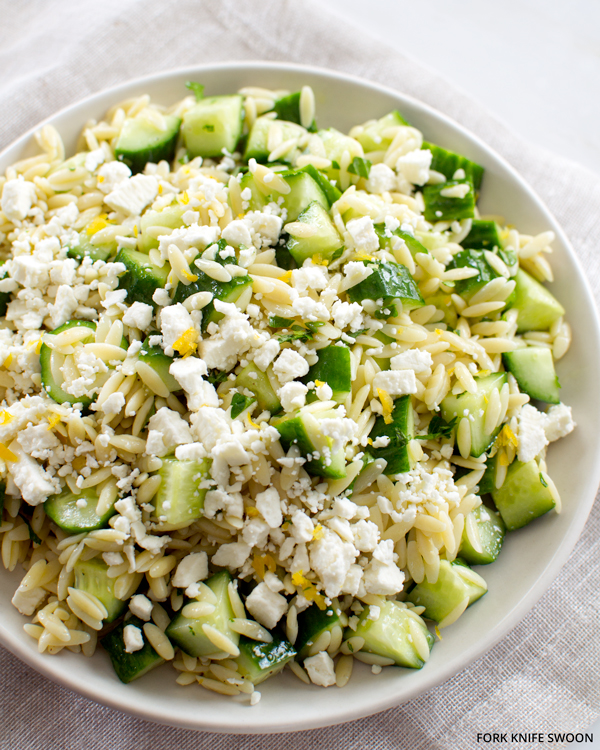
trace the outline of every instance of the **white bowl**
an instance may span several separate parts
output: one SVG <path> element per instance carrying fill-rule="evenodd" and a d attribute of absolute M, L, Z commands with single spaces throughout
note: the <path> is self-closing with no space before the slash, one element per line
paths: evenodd
<path fill-rule="evenodd" d="M 572 348 L 557 368 L 563 387 L 563 400 L 572 406 L 578 430 L 549 449 L 548 468 L 563 498 L 563 514 L 550 513 L 524 529 L 508 534 L 500 560 L 482 570 L 489 585 L 489 593 L 465 613 L 458 623 L 444 631 L 443 641 L 435 644 L 429 663 L 420 671 L 389 667 L 377 676 L 359 663 L 349 684 L 341 690 L 306 686 L 288 672 L 260 686 L 262 701 L 254 707 L 195 687 L 182 688 L 175 683 L 175 672 L 167 664 L 131 685 L 120 684 L 102 648 L 91 660 L 65 651 L 54 657 L 38 654 L 35 642 L 22 631 L 25 620 L 9 603 L 22 573 L 0 573 L 0 642 L 21 659 L 48 678 L 91 699 L 145 719 L 186 728 L 238 733 L 278 732 L 304 729 L 349 721 L 410 700 L 451 677 L 482 655 L 514 628 L 550 586 L 577 541 L 593 502 L 600 477 L 599 447 L 600 401 L 596 382 L 600 368 L 600 331 L 597 315 L 586 280 L 564 233 L 534 192 L 506 162 L 472 134 L 442 114 L 409 97 L 379 85 L 331 71 L 281 63 L 229 63 L 173 71 L 128 83 L 94 95 L 48 119 L 62 134 L 68 154 L 72 153 L 82 125 L 90 118 L 98 118 L 117 101 L 148 92 L 158 103 L 171 104 L 186 95 L 185 81 L 194 80 L 205 83 L 207 94 L 232 93 L 245 84 L 295 90 L 308 83 L 315 91 L 319 124 L 345 130 L 367 119 L 379 117 L 396 108 L 431 141 L 463 154 L 486 167 L 480 204 L 483 211 L 501 215 L 524 232 L 535 233 L 551 228 L 556 234 L 552 263 L 557 281 L 550 288 L 565 307 L 574 332 Z M 0 155 L 0 170 L 37 150 L 30 131 Z"/>

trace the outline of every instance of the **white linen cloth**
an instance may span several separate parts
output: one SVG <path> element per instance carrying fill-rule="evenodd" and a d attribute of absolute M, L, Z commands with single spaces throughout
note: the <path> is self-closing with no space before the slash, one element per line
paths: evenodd
<path fill-rule="evenodd" d="M 567 231 L 599 299 L 600 287 L 600 178 L 582 167 L 523 142 L 489 114 L 437 74 L 323 11 L 323 4 L 299 0 L 184 0 L 169 4 L 161 0 L 63 0 L 56 2 L 30 0 L 18 3 L 3 2 L 0 30 L 0 144 L 2 148 L 43 118 L 85 96 L 128 79 L 176 67 L 216 61 L 252 59 L 282 60 L 328 67 L 378 81 L 427 102 L 469 128 L 511 162 L 540 195 Z M 258 747 L 270 750 L 321 748 L 444 750 L 483 747 L 475 741 L 477 731 L 584 731 L 600 714 L 600 648 L 598 641 L 600 574 L 600 506 L 597 502 L 582 536 L 558 579 L 532 612 L 493 651 L 443 685 L 406 704 L 377 715 L 340 726 L 294 734 L 262 736 L 209 735 L 154 725 L 97 705 L 56 686 L 0 648 L 0 748 L 14 750 L 79 750 L 84 747 L 129 750 L 210 748 L 217 750 Z"/>

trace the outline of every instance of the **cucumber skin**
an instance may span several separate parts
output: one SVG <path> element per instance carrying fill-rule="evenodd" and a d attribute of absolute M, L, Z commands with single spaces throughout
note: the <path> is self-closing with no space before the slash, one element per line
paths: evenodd
<path fill-rule="evenodd" d="M 422 145 L 422 149 L 429 149 L 432 153 L 432 161 L 430 169 L 444 174 L 447 180 L 452 180 L 454 173 L 460 168 L 464 169 L 466 177 L 473 183 L 475 190 L 479 190 L 484 170 L 480 165 L 459 154 L 452 152 L 434 144 L 424 141 Z"/>
<path fill-rule="evenodd" d="M 101 639 L 100 643 L 109 655 L 115 672 L 120 681 L 127 684 L 141 677 L 148 672 L 166 662 L 164 661 L 153 648 L 143 635 L 144 645 L 141 650 L 131 653 L 126 653 L 123 632 L 126 625 L 133 625 L 142 630 L 144 622 L 135 616 L 122 623 Z"/>
<path fill-rule="evenodd" d="M 388 462 L 383 474 L 389 475 L 403 473 L 410 471 L 412 466 L 408 453 L 408 443 L 413 437 L 413 425 L 412 402 L 410 395 L 405 395 L 395 400 L 391 424 L 386 424 L 383 416 L 378 416 L 368 437 L 373 441 L 379 436 L 387 436 L 391 438 L 387 447 L 379 448 L 368 447 L 367 452 L 375 459 L 383 459 Z"/>
<path fill-rule="evenodd" d="M 506 478 L 501 488 L 492 492 L 492 498 L 509 532 L 522 527 L 551 510 L 555 507 L 555 503 L 548 488 L 541 483 L 539 467 L 534 459 L 526 464 L 515 460 L 508 468 Z"/>
<path fill-rule="evenodd" d="M 393 111 L 382 117 L 375 123 L 366 128 L 356 138 L 362 146 L 366 153 L 373 151 L 387 150 L 391 143 L 391 139 L 382 139 L 381 133 L 388 128 L 398 126 L 407 126 L 411 124 L 396 110 Z"/>
<path fill-rule="evenodd" d="M 352 302 L 360 302 L 364 299 L 378 300 L 383 299 L 384 306 L 393 299 L 401 299 L 405 311 L 421 307 L 425 304 L 417 285 L 406 267 L 398 263 L 386 262 L 368 263 L 367 265 L 374 268 L 373 274 L 347 290 L 348 299 Z"/>
<path fill-rule="evenodd" d="M 250 390 L 256 397 L 260 411 L 268 410 L 272 415 L 278 414 L 281 410 L 281 404 L 272 386 L 267 373 L 260 370 L 253 363 L 249 363 L 238 375 L 236 381 L 236 385 Z M 250 373 L 256 374 L 256 377 L 251 377 Z"/>
<path fill-rule="evenodd" d="M 277 114 L 279 120 L 291 122 L 301 125 L 300 110 L 300 104 L 301 92 L 294 92 L 275 101 L 274 110 Z M 307 129 L 310 132 L 317 132 L 316 121 L 313 117 L 313 121 Z"/>
<path fill-rule="evenodd" d="M 319 255 L 322 259 L 330 261 L 341 255 L 343 247 L 343 241 L 337 230 L 326 209 L 315 200 L 298 217 L 298 221 L 313 226 L 316 230 L 316 234 L 308 238 L 296 237 L 290 235 L 285 247 L 300 267 L 306 259 Z"/>
<path fill-rule="evenodd" d="M 474 217 L 475 201 L 475 195 L 472 183 L 467 180 L 450 180 L 444 183 L 424 187 L 422 192 L 425 203 L 424 218 L 431 223 L 442 221 L 449 221 L 460 220 Z M 441 191 L 450 187 L 467 183 L 470 187 L 469 193 L 463 198 L 455 198 L 442 196 Z"/>
<path fill-rule="evenodd" d="M 458 555 L 470 565 L 480 565 L 489 564 L 495 561 L 500 553 L 506 531 L 506 527 L 499 513 L 492 510 L 482 505 L 474 509 L 471 513 L 475 520 L 480 534 L 480 539 L 483 552 L 477 552 L 470 543 L 465 529 L 463 533 Z M 481 520 L 481 516 L 485 513 L 489 516 L 489 520 Z"/>
<path fill-rule="evenodd" d="M 116 251 L 117 247 L 115 243 L 98 245 L 91 245 L 90 238 L 85 229 L 79 233 L 79 244 L 69 248 L 67 251 L 67 257 L 82 260 L 86 257 L 90 257 L 93 261 L 100 260 L 107 261 Z"/>
<path fill-rule="evenodd" d="M 243 118 L 243 98 L 239 95 L 210 97 L 201 100 L 183 116 L 182 133 L 186 147 L 191 156 L 214 157 L 222 157 L 224 148 L 233 153 L 242 134 Z M 227 118 L 234 118 L 231 123 L 232 129 L 229 133 Z"/>
<path fill-rule="evenodd" d="M 171 393 L 181 391 L 182 389 L 179 383 L 169 372 L 170 366 L 175 360 L 174 358 L 167 356 L 159 346 L 151 347 L 144 344 L 139 354 L 139 360 L 151 366 L 159 375 Z"/>
<path fill-rule="evenodd" d="M 108 624 L 117 619 L 127 607 L 127 602 L 117 599 L 114 593 L 115 580 L 107 577 L 108 566 L 97 557 L 84 562 L 80 560 L 74 565 L 75 583 L 75 588 L 91 593 L 99 599 L 106 608 L 108 614 L 104 622 Z M 103 590 L 98 590 L 101 585 Z"/>
<path fill-rule="evenodd" d="M 467 299 L 486 284 L 499 276 L 499 275 L 490 265 L 485 258 L 483 250 L 473 249 L 470 248 L 462 250 L 455 254 L 451 261 L 447 266 L 448 270 L 457 268 L 470 267 L 478 270 L 479 274 L 468 279 L 459 280 L 455 282 L 455 292 L 461 295 L 468 295 Z"/>
<path fill-rule="evenodd" d="M 565 310 L 555 297 L 541 284 L 523 269 L 519 269 L 515 278 L 516 286 L 510 307 L 519 311 L 517 323 L 517 334 L 533 330 L 548 330 L 557 319 L 565 314 Z"/>
<path fill-rule="evenodd" d="M 413 257 L 418 253 L 430 254 L 428 250 L 421 242 L 408 232 L 407 232 L 399 228 L 392 232 L 392 236 L 394 235 L 404 240 Z M 381 247 L 384 248 L 390 247 L 391 243 L 391 237 L 386 236 L 385 231 L 386 231 L 385 224 L 381 223 L 374 226 L 376 232 L 379 237 Z"/>
<path fill-rule="evenodd" d="M 514 375 L 521 391 L 526 393 L 532 398 L 553 404 L 560 404 L 560 384 L 554 368 L 554 364 L 551 350 L 541 347 L 530 347 L 519 349 L 503 354 L 504 367 Z"/>
<path fill-rule="evenodd" d="M 208 476 L 211 460 L 206 458 L 199 461 L 186 459 L 181 461 L 172 456 L 164 458 L 162 466 L 158 473 L 162 480 L 153 502 L 155 508 L 152 520 L 156 522 L 160 531 L 171 531 L 185 528 L 202 516 L 207 488 L 200 489 L 199 484 Z M 164 515 L 168 519 L 162 523 L 159 518 Z M 189 493 L 193 487 L 196 487 L 191 498 Z M 163 507 L 166 502 L 170 504 L 167 510 Z"/>
<path fill-rule="evenodd" d="M 66 402 L 70 404 L 81 403 L 84 408 L 88 407 L 94 399 L 86 397 L 75 397 L 64 392 L 60 387 L 56 385 L 52 377 L 50 364 L 52 353 L 52 349 L 45 344 L 41 345 L 39 358 L 41 370 L 41 379 L 43 388 L 54 401 L 61 404 Z M 51 333 L 59 333 L 74 326 L 85 326 L 95 331 L 96 325 L 94 321 L 80 320 L 71 320 L 56 329 Z"/>
<path fill-rule="evenodd" d="M 240 636 L 239 646 L 240 654 L 235 660 L 240 674 L 248 679 L 255 685 L 260 683 L 280 672 L 290 660 L 296 656 L 297 652 L 294 646 L 284 638 L 280 638 L 273 633 L 273 642 L 265 643 L 254 641 L 244 636 Z"/>
<path fill-rule="evenodd" d="M 332 606 L 327 608 L 327 610 L 322 610 L 315 604 L 313 604 L 298 615 L 298 635 L 294 644 L 297 651 L 299 659 L 304 660 L 308 655 L 310 647 L 309 642 L 314 642 L 323 631 L 330 630 L 341 621 Z M 326 614 L 329 610 L 333 613 L 330 615 Z"/>
<path fill-rule="evenodd" d="M 150 133 L 141 133 L 137 134 L 128 132 L 129 127 L 134 127 L 138 123 L 134 120 L 125 121 L 115 148 L 115 157 L 124 163 L 135 173 L 143 172 L 148 161 L 155 164 L 163 160 L 170 162 L 173 160 L 182 120 L 176 116 L 168 115 L 165 117 L 168 123 L 166 132 L 157 131 L 153 137 Z M 125 142 L 129 138 L 142 141 L 147 136 L 146 144 L 132 149 Z M 142 132 L 145 128 L 139 128 Z"/>
<path fill-rule="evenodd" d="M 327 383 L 332 389 L 333 393 L 332 398 L 339 403 L 343 403 L 352 387 L 351 378 L 351 364 L 350 351 L 347 346 L 331 345 L 317 351 L 318 361 L 311 366 L 307 375 L 302 378 L 302 383 L 321 381 Z M 315 401 L 316 397 L 313 392 L 311 400 Z"/>
<path fill-rule="evenodd" d="M 165 287 L 170 269 L 167 262 L 161 269 L 150 263 L 147 255 L 131 249 L 124 248 L 119 251 L 114 261 L 124 263 L 127 270 L 119 279 L 119 288 L 127 290 L 127 300 L 130 305 L 136 301 L 150 304 L 156 309 L 156 304 L 151 298 L 157 289 Z"/>
<path fill-rule="evenodd" d="M 98 497 L 94 490 L 83 490 L 80 496 L 73 495 L 67 487 L 63 492 L 49 497 L 44 503 L 44 509 L 48 517 L 62 530 L 70 534 L 77 534 L 107 527 L 109 518 L 115 514 L 114 504 L 106 513 L 101 516 L 96 515 L 95 511 L 87 508 L 79 509 L 76 505 L 76 501 L 81 498 L 98 501 Z M 69 495 L 72 499 L 71 503 L 65 502 Z"/>
<path fill-rule="evenodd" d="M 494 247 L 502 248 L 502 243 L 500 237 L 498 224 L 494 221 L 473 219 L 471 229 L 469 233 L 460 243 L 463 248 L 468 249 L 482 249 L 493 250 Z"/>

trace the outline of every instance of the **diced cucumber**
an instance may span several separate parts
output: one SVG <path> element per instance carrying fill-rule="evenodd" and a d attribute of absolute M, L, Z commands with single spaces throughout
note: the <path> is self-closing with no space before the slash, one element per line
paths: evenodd
<path fill-rule="evenodd" d="M 546 288 L 524 270 L 519 269 L 516 276 L 516 286 L 511 307 L 518 310 L 517 331 L 519 333 L 535 330 L 547 330 L 559 318 L 565 314 L 564 308 Z"/>
<path fill-rule="evenodd" d="M 469 234 L 459 243 L 466 249 L 479 249 L 492 250 L 495 248 L 502 249 L 502 242 L 500 236 L 500 230 L 498 224 L 494 221 L 473 219 Z"/>
<path fill-rule="evenodd" d="M 424 617 L 440 622 L 468 597 L 469 601 L 468 606 L 472 604 L 487 592 L 487 585 L 484 579 L 460 561 L 451 562 L 441 559 L 438 578 L 436 583 L 429 583 L 426 579 L 414 587 L 406 598 L 417 606 L 425 606 Z"/>
<path fill-rule="evenodd" d="M 77 243 L 71 245 L 67 251 L 67 256 L 81 261 L 85 257 L 90 257 L 93 261 L 100 260 L 105 261 L 118 250 L 116 243 L 108 243 L 97 245 L 90 243 L 93 236 L 88 234 L 87 230 L 84 230 L 79 233 Z"/>
<path fill-rule="evenodd" d="M 367 265 L 373 269 L 373 273 L 365 279 L 347 290 L 348 299 L 352 302 L 362 302 L 365 298 L 376 301 L 381 299 L 383 306 L 387 306 L 394 300 L 400 301 L 405 312 L 421 307 L 425 304 L 416 283 L 405 266 L 392 262 L 368 262 Z"/>
<path fill-rule="evenodd" d="M 86 561 L 78 560 L 73 568 L 75 580 L 75 588 L 93 595 L 105 606 L 108 614 L 104 621 L 106 623 L 111 623 L 126 609 L 127 603 L 117 598 L 114 591 L 115 578 L 108 578 L 108 566 L 100 558 L 96 557 Z"/>
<path fill-rule="evenodd" d="M 165 125 L 164 129 L 160 129 L 155 123 L 142 117 L 128 118 L 123 123 L 115 148 L 115 157 L 129 166 L 133 173 L 142 172 L 148 162 L 156 164 L 162 160 L 171 161 L 174 157 L 182 119 L 173 115 L 163 115 Z"/>
<path fill-rule="evenodd" d="M 355 139 L 342 133 L 334 128 L 317 131 L 317 136 L 320 137 L 324 145 L 326 158 L 330 160 L 334 163 L 331 169 L 326 170 L 329 177 L 335 178 L 339 172 L 339 164 L 341 163 L 344 152 L 348 151 L 350 158 L 350 163 L 356 157 L 364 157 L 364 152 L 360 143 Z"/>
<path fill-rule="evenodd" d="M 494 373 L 483 377 L 476 377 L 477 391 L 473 394 L 465 392 L 457 396 L 449 394 L 441 403 L 441 414 L 444 420 L 449 423 L 456 419 L 457 426 L 462 418 L 466 418 L 470 421 L 471 441 L 471 456 L 478 457 L 490 446 L 500 429 L 500 424 L 490 433 L 485 432 L 485 414 L 490 395 L 493 389 L 500 390 L 507 381 L 507 375 L 503 373 Z"/>
<path fill-rule="evenodd" d="M 346 638 L 354 636 L 362 637 L 366 642 L 361 651 L 392 659 L 397 666 L 418 669 L 422 668 L 425 663 L 415 643 L 415 637 L 417 633 L 423 637 L 429 650 L 433 647 L 434 640 L 422 618 L 395 601 L 385 601 L 380 607 L 379 617 L 375 620 L 369 619 L 369 606 L 365 607 L 359 618 L 359 622 L 355 632 L 349 629 L 345 633 Z"/>
<path fill-rule="evenodd" d="M 521 390 L 533 398 L 554 404 L 560 403 L 560 384 L 554 366 L 552 351 L 545 347 L 531 346 L 503 354 L 503 361 L 505 366 L 515 377 Z"/>
<path fill-rule="evenodd" d="M 44 342 L 40 349 L 39 357 L 41 372 L 41 380 L 43 388 L 53 400 L 60 404 L 67 403 L 72 404 L 81 403 L 84 408 L 90 405 L 94 398 L 87 397 L 76 397 L 65 392 L 62 387 L 64 383 L 64 375 L 61 370 L 65 357 L 57 352 Z M 94 340 L 96 325 L 93 321 L 79 320 L 72 320 L 53 330 L 52 335 L 56 334 L 73 327 L 86 327 L 90 329 L 90 336 L 82 341 L 88 343 Z"/>
<path fill-rule="evenodd" d="M 240 183 L 242 191 L 248 187 L 251 191 L 252 195 L 249 201 L 249 209 L 254 210 L 260 210 L 270 202 L 277 202 L 282 199 L 281 205 L 287 212 L 286 222 L 293 222 L 311 203 L 316 202 L 326 210 L 330 207 L 328 197 L 318 182 L 311 175 L 308 171 L 300 170 L 292 170 L 285 172 L 281 172 L 280 175 L 290 187 L 290 192 L 284 196 L 277 192 L 263 193 L 258 187 L 251 173 L 245 174 Z"/>
<path fill-rule="evenodd" d="M 408 444 L 414 436 L 414 419 L 411 396 L 405 395 L 395 400 L 392 415 L 392 421 L 387 425 L 383 416 L 378 416 L 369 435 L 370 443 L 383 436 L 390 438 L 387 447 L 373 448 L 371 443 L 367 450 L 376 459 L 383 459 L 388 462 L 384 472 L 387 476 L 406 472 L 412 470 L 412 463 L 408 450 Z"/>
<path fill-rule="evenodd" d="M 295 236 L 291 230 L 286 247 L 298 265 L 302 265 L 305 260 L 316 256 L 323 261 L 330 261 L 334 259 L 341 253 L 343 246 L 343 241 L 339 233 L 325 208 L 319 202 L 313 202 L 298 216 L 297 222 L 310 226 L 315 232 L 310 237 Z"/>
<path fill-rule="evenodd" d="M 385 131 L 400 126 L 407 126 L 409 124 L 396 109 L 365 128 L 356 138 L 362 146 L 365 153 L 373 151 L 386 151 L 391 144 L 393 138 L 386 134 Z"/>
<path fill-rule="evenodd" d="M 469 540 L 466 525 L 463 534 L 459 551 L 459 556 L 471 565 L 489 564 L 496 560 L 502 547 L 506 529 L 500 514 L 481 504 L 468 515 L 474 520 L 478 532 L 482 551 L 480 552 L 475 549 Z"/>
<path fill-rule="evenodd" d="M 11 292 L 0 292 L 0 317 L 4 317 L 6 314 L 8 305 L 11 300 Z M 0 260 L 0 268 L 5 264 L 6 260 Z M 2 277 L 1 273 L 0 277 Z"/>
<path fill-rule="evenodd" d="M 98 498 L 95 488 L 83 489 L 80 494 L 74 494 L 66 487 L 61 493 L 49 497 L 44 504 L 46 515 L 60 528 L 69 534 L 76 534 L 106 527 L 109 519 L 115 512 L 113 503 L 105 513 L 100 516 L 96 513 Z"/>
<path fill-rule="evenodd" d="M 182 215 L 188 208 L 177 203 L 166 207 L 159 211 L 151 210 L 145 211 L 140 220 L 140 224 L 138 242 L 138 249 L 142 252 L 148 253 L 152 248 L 158 248 L 159 242 L 155 234 L 150 231 L 156 227 L 165 227 L 164 231 L 159 234 L 170 234 L 172 230 L 181 227 L 183 223 Z"/>
<path fill-rule="evenodd" d="M 254 363 L 250 363 L 239 373 L 236 379 L 236 386 L 249 389 L 256 397 L 260 411 L 267 410 L 273 415 L 281 411 L 281 404 L 276 394 L 277 382 L 275 377 L 270 369 L 263 373 Z"/>
<path fill-rule="evenodd" d="M 162 459 L 162 466 L 158 473 L 161 478 L 161 483 L 157 493 L 152 501 L 155 508 L 153 519 L 157 524 L 160 531 L 175 530 L 185 528 L 190 525 L 202 515 L 207 489 L 199 486 L 207 477 L 211 461 L 207 458 L 201 461 L 189 460 L 179 460 L 171 457 Z"/>
<path fill-rule="evenodd" d="M 424 216 L 426 220 L 431 222 L 460 220 L 474 217 L 475 201 L 475 195 L 473 184 L 468 180 L 462 179 L 460 180 L 452 180 L 442 183 L 425 187 L 422 192 L 425 205 Z M 454 197 L 443 195 L 446 191 L 464 185 L 468 185 L 468 191 L 464 197 Z"/>
<path fill-rule="evenodd" d="M 101 639 L 101 644 L 109 655 L 115 672 L 120 680 L 126 684 L 138 679 L 153 669 L 165 663 L 164 659 L 155 651 L 143 633 L 144 622 L 136 617 L 132 617 L 120 624 L 108 634 Z M 143 649 L 130 653 L 126 652 L 124 638 L 124 628 L 129 625 L 133 625 L 141 630 L 144 643 Z"/>
<path fill-rule="evenodd" d="M 196 618 L 187 618 L 181 612 L 177 614 L 166 629 L 166 635 L 188 655 L 196 657 L 204 657 L 220 653 L 220 651 L 207 636 L 203 629 L 203 624 L 213 627 L 226 636 L 237 646 L 241 636 L 230 628 L 229 624 L 235 616 L 229 599 L 228 586 L 232 579 L 230 574 L 226 571 L 220 571 L 205 582 L 215 595 L 217 600 L 213 613 Z"/>
<path fill-rule="evenodd" d="M 293 270 L 298 268 L 298 265 L 285 245 L 277 245 L 275 252 L 275 257 L 276 265 L 285 270 Z"/>
<path fill-rule="evenodd" d="M 442 148 L 434 144 L 427 142 L 423 142 L 422 148 L 432 151 L 432 158 L 431 169 L 444 174 L 447 180 L 452 180 L 455 173 L 458 169 L 463 169 L 465 173 L 465 177 L 473 183 L 475 190 L 479 190 L 484 170 L 480 165 L 470 160 L 463 156 Z"/>
<path fill-rule="evenodd" d="M 126 267 L 126 271 L 119 279 L 119 288 L 127 291 L 127 302 L 131 304 L 137 301 L 156 306 L 152 299 L 154 293 L 157 289 L 165 287 L 170 270 L 170 266 L 167 262 L 160 268 L 151 262 L 146 254 L 127 248 L 122 248 L 116 257 L 115 262 L 122 262 Z"/>
<path fill-rule="evenodd" d="M 331 606 L 325 610 L 321 610 L 316 604 L 313 604 L 298 615 L 298 635 L 295 644 L 300 659 L 303 660 L 309 656 L 310 648 L 323 633 L 331 630 L 336 626 L 341 627 L 339 617 Z"/>
<path fill-rule="evenodd" d="M 332 398 L 339 403 L 343 403 L 350 392 L 352 387 L 351 378 L 351 362 L 350 351 L 346 345 L 331 345 L 317 351 L 318 361 L 311 366 L 306 376 L 301 381 L 305 383 L 321 381 L 328 384 L 332 389 L 333 393 Z M 316 400 L 314 393 L 311 400 Z"/>
<path fill-rule="evenodd" d="M 479 495 L 481 496 L 492 493 L 496 488 L 497 463 L 498 455 L 497 453 L 493 456 L 487 458 L 485 471 L 483 476 L 479 482 Z"/>
<path fill-rule="evenodd" d="M 308 173 L 322 189 L 326 196 L 330 207 L 341 197 L 341 191 L 334 185 L 330 181 L 324 174 L 316 169 L 312 164 L 309 164 L 296 171 L 303 171 Z"/>
<path fill-rule="evenodd" d="M 170 374 L 169 370 L 171 365 L 175 360 L 165 354 L 160 346 L 151 347 L 145 342 L 139 353 L 138 359 L 153 368 L 171 393 L 181 391 L 181 387 L 177 380 Z"/>
<path fill-rule="evenodd" d="M 332 455 L 331 451 L 333 440 L 322 433 L 319 424 L 321 419 L 338 417 L 337 412 L 330 410 L 320 412 L 313 414 L 309 408 L 306 407 L 274 419 L 271 424 L 279 431 L 282 444 L 287 451 L 292 444 L 297 445 L 302 456 L 308 459 L 304 467 L 310 474 L 332 478 L 341 478 L 346 475 L 345 460 L 345 452 L 343 448 Z"/>
<path fill-rule="evenodd" d="M 288 641 L 273 634 L 273 640 L 269 643 L 258 642 L 241 635 L 238 646 L 240 651 L 239 655 L 235 660 L 238 666 L 238 672 L 256 686 L 260 683 L 282 671 L 285 666 L 297 653 L 293 645 Z"/>
<path fill-rule="evenodd" d="M 243 118 L 243 97 L 239 95 L 209 97 L 202 99 L 191 109 L 186 112 L 183 118 L 182 132 L 186 148 L 192 157 L 200 156 L 205 157 L 221 157 L 225 151 L 233 153 L 242 134 Z"/>
<path fill-rule="evenodd" d="M 235 393 L 232 398 L 231 405 L 231 410 L 230 414 L 232 419 L 234 419 L 244 412 L 251 406 L 257 402 L 256 397 L 252 397 L 246 396 L 240 393 Z"/>
<path fill-rule="evenodd" d="M 259 162 L 267 162 L 270 153 L 268 147 L 269 131 L 275 121 L 269 117 L 260 117 L 255 120 L 249 133 L 244 154 L 244 158 L 247 162 L 252 158 Z M 282 133 L 282 142 L 294 138 L 300 137 L 306 133 L 305 129 L 293 122 L 282 121 L 277 121 Z M 287 154 L 280 157 L 281 161 L 290 163 L 294 155 L 294 148 Z"/>
<path fill-rule="evenodd" d="M 428 249 L 414 236 L 408 232 L 399 228 L 393 231 L 390 236 L 387 236 L 385 224 L 381 223 L 375 225 L 374 228 L 379 237 L 381 248 L 389 248 L 391 245 L 391 236 L 397 236 L 405 242 L 411 254 L 414 258 L 417 253 L 429 254 Z"/>
<path fill-rule="evenodd" d="M 546 485 L 541 476 L 539 467 L 536 460 L 525 463 L 514 461 L 508 468 L 505 480 L 501 488 L 492 492 L 492 498 L 509 532 L 526 525 L 536 518 L 555 508 L 555 503 L 550 490 Z"/>
<path fill-rule="evenodd" d="M 454 255 L 447 267 L 449 269 L 469 267 L 478 270 L 478 275 L 467 279 L 457 280 L 454 288 L 457 294 L 462 295 L 467 301 L 481 288 L 490 281 L 499 276 L 496 270 L 487 261 L 483 250 L 471 249 L 466 249 L 460 251 Z"/>
<path fill-rule="evenodd" d="M 278 119 L 301 125 L 300 106 L 301 92 L 297 91 L 275 100 L 274 110 L 277 114 Z M 307 129 L 311 132 L 316 132 L 316 121 L 313 117 L 313 121 Z"/>

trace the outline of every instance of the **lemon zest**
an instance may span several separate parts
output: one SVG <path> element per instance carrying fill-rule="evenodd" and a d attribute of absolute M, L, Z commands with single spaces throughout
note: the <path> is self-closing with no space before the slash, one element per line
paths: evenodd
<path fill-rule="evenodd" d="M 183 191 L 185 192 L 181 195 L 180 201 L 185 205 L 187 205 L 189 202 L 189 197 L 187 191 Z"/>
<path fill-rule="evenodd" d="M 484 377 L 490 374 L 492 372 L 488 369 L 484 370 L 481 370 L 478 374 L 478 376 L 483 377 Z"/>
<path fill-rule="evenodd" d="M 259 430 L 261 429 L 261 425 L 253 421 L 248 412 L 247 414 L 247 418 L 250 425 L 254 428 Z"/>
<path fill-rule="evenodd" d="M 138 235 L 138 229 L 137 225 L 134 225 L 133 230 L 134 235 L 137 239 Z"/>
<path fill-rule="evenodd" d="M 370 261 L 374 260 L 373 256 L 368 253 L 365 251 L 359 251 L 354 255 L 353 260 L 358 261 Z"/>
<path fill-rule="evenodd" d="M 317 540 L 321 539 L 324 535 L 324 531 L 322 526 L 318 523 L 313 532 L 312 538 L 313 540 Z"/>
<path fill-rule="evenodd" d="M 20 458 L 8 448 L 4 444 L 0 443 L 0 459 L 6 462 L 17 462 Z"/>
<path fill-rule="evenodd" d="M 13 358 L 12 352 L 11 354 L 10 352 L 4 361 L 3 364 L 4 367 L 8 368 L 12 362 Z"/>
<path fill-rule="evenodd" d="M 434 629 L 435 631 L 435 633 L 439 641 L 443 640 L 441 633 L 438 626 L 436 624 Z"/>
<path fill-rule="evenodd" d="M 48 430 L 52 430 L 61 420 L 61 416 L 57 413 L 54 413 L 49 419 Z"/>
<path fill-rule="evenodd" d="M 191 283 L 196 281 L 198 280 L 198 276 L 187 272 L 184 268 L 182 272 L 182 274 L 187 281 Z"/>
<path fill-rule="evenodd" d="M 393 400 L 387 391 L 377 388 L 378 397 L 382 405 L 383 409 L 383 415 L 385 424 L 389 424 L 393 421 L 391 415 L 393 411 Z"/>
<path fill-rule="evenodd" d="M 293 271 L 289 270 L 279 279 L 282 281 L 289 284 L 290 281 L 292 276 L 292 272 Z"/>
<path fill-rule="evenodd" d="M 89 237 L 109 225 L 106 214 L 101 214 L 97 217 L 86 227 L 86 232 Z"/>
<path fill-rule="evenodd" d="M 245 512 L 248 517 L 256 517 L 260 515 L 260 514 L 257 508 L 253 506 L 246 506 L 245 511 Z"/>
<path fill-rule="evenodd" d="M 9 424 L 12 420 L 13 422 L 14 417 L 11 413 L 5 410 L 1 410 L 3 411 L 0 411 L 0 426 L 3 426 Z"/>
<path fill-rule="evenodd" d="M 313 256 L 312 261 L 314 265 L 320 265 L 325 266 L 325 267 L 329 265 L 329 259 L 324 259 L 322 255 L 318 253 Z"/>
<path fill-rule="evenodd" d="M 158 189 L 158 194 L 161 195 L 162 195 L 163 191 L 163 185 L 161 184 L 159 184 Z"/>
<path fill-rule="evenodd" d="M 173 349 L 183 356 L 188 356 L 196 351 L 197 347 L 197 333 L 195 328 L 189 327 L 172 345 Z"/>

